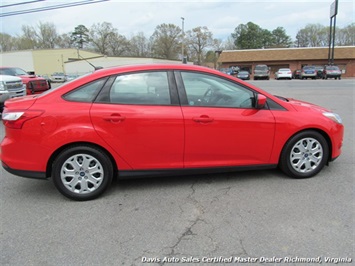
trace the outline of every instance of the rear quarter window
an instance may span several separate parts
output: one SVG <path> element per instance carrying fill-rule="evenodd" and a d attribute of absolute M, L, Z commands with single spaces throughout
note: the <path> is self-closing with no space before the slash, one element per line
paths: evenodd
<path fill-rule="evenodd" d="M 63 96 L 64 99 L 68 101 L 85 102 L 93 102 L 95 98 L 105 83 L 106 79 L 100 79 L 95 81 L 94 81 L 81 86 L 74 90 L 67 93 Z"/>

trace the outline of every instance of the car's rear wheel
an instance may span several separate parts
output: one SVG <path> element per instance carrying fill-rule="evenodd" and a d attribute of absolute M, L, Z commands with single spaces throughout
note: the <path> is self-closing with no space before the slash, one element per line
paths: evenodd
<path fill-rule="evenodd" d="M 61 152 L 54 161 L 52 169 L 53 169 L 52 175 L 55 186 L 63 195 L 71 199 L 83 201 L 84 200 L 90 200 L 98 197 L 104 192 L 111 183 L 113 176 L 113 167 L 110 158 L 102 151 L 94 147 L 81 145 L 79 146 L 73 146 L 66 149 Z"/>
<path fill-rule="evenodd" d="M 282 151 L 279 165 L 282 171 L 288 175 L 294 178 L 308 178 L 313 176 L 320 172 L 326 163 L 328 159 L 329 153 L 329 149 L 328 144 L 324 137 L 320 133 L 313 131 L 304 131 L 292 137 L 286 144 Z"/>

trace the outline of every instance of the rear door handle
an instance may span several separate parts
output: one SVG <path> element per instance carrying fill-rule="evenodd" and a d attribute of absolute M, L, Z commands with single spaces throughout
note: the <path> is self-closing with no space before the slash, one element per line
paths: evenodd
<path fill-rule="evenodd" d="M 122 116 L 119 114 L 110 114 L 112 115 L 105 116 L 104 115 L 103 120 L 110 122 L 116 123 L 124 121 L 127 118 L 123 116 Z"/>

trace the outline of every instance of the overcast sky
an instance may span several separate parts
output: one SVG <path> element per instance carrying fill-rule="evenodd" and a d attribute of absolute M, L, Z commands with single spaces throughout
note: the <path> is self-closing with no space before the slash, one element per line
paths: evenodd
<path fill-rule="evenodd" d="M 21 34 L 21 25 L 37 26 L 39 22 L 50 22 L 55 25 L 59 34 L 68 33 L 74 30 L 76 26 L 82 24 L 89 28 L 95 23 L 110 22 L 120 33 L 128 38 L 139 32 L 144 32 L 146 37 L 150 37 L 156 26 L 165 23 L 172 23 L 182 28 L 182 16 L 184 20 L 184 31 L 200 26 L 206 26 L 213 33 L 214 38 L 225 39 L 229 36 L 239 24 L 245 24 L 250 21 L 265 29 L 272 30 L 280 26 L 285 28 L 286 32 L 294 40 L 298 31 L 310 23 L 319 23 L 327 27 L 330 22 L 330 6 L 336 0 L 261 0 L 257 1 L 251 0 L 219 0 L 161 1 L 131 1 L 109 0 L 109 1 L 69 8 L 5 17 L 1 17 L 1 32 L 15 36 Z M 10 7 L 2 7 L 9 4 L 28 2 L 31 0 L 1 0 L 1 13 L 60 4 L 77 2 L 83 0 L 48 0 L 35 3 Z M 355 0 L 339 0 L 338 14 L 336 18 L 337 26 L 344 27 L 354 22 L 355 14 Z"/>

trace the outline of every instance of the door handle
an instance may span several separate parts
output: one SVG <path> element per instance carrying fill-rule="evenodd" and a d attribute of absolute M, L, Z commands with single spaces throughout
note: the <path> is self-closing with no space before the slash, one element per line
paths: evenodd
<path fill-rule="evenodd" d="M 195 122 L 200 123 L 210 123 L 214 121 L 214 118 L 208 117 L 210 116 L 203 115 L 199 117 L 194 117 L 191 119 Z"/>
<path fill-rule="evenodd" d="M 123 116 L 122 116 L 119 114 L 112 114 L 108 116 L 104 116 L 103 119 L 104 120 L 110 122 L 116 123 L 124 121 L 127 118 Z"/>

